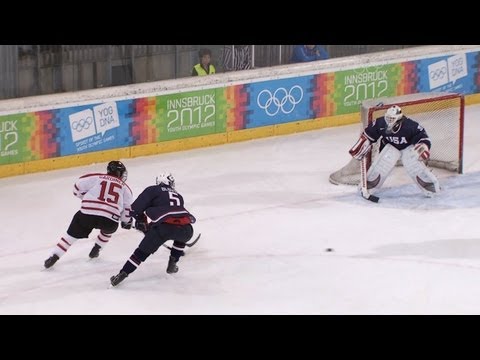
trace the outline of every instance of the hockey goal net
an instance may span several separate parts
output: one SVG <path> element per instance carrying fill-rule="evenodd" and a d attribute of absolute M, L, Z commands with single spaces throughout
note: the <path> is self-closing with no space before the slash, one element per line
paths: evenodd
<path fill-rule="evenodd" d="M 430 158 L 428 163 L 429 167 L 443 168 L 453 172 L 462 173 L 463 151 L 464 107 L 464 95 L 453 93 L 418 93 L 394 97 L 374 99 L 364 101 L 361 106 L 361 121 L 362 125 L 361 132 L 372 121 L 384 115 L 387 108 L 393 105 L 401 106 L 404 115 L 411 118 L 421 124 L 426 130 L 432 144 Z M 331 174 L 329 179 L 332 184 L 342 184 L 357 185 L 360 181 L 360 162 L 352 158 L 348 164 Z M 367 162 L 369 165 L 378 154 L 379 140 L 374 145 Z M 351 139 L 353 145 L 357 139 Z"/>

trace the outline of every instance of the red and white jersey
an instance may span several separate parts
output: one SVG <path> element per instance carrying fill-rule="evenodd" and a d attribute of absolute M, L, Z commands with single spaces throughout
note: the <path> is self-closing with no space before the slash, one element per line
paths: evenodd
<path fill-rule="evenodd" d="M 117 177 L 106 174 L 96 173 L 92 173 L 80 177 L 75 184 L 73 193 L 82 200 L 80 212 L 87 214 L 101 216 L 118 221 L 129 222 L 131 218 L 131 205 L 133 201 L 133 193 L 127 184 Z"/>

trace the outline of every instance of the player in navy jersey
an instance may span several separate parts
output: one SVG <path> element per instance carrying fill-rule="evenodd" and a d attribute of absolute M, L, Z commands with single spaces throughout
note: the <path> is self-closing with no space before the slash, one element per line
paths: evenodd
<path fill-rule="evenodd" d="M 439 183 L 436 177 L 428 168 L 425 163 L 430 158 L 431 141 L 425 129 L 417 122 L 405 116 L 399 106 L 394 105 L 388 108 L 384 116 L 377 119 L 369 124 L 364 130 L 356 144 L 348 151 L 356 160 L 361 160 L 371 150 L 371 144 L 380 140 L 380 152 L 372 164 L 367 174 L 367 188 L 373 192 L 380 188 L 393 169 L 399 159 L 401 159 L 404 167 L 409 175 L 427 197 L 440 191 Z"/>
<path fill-rule="evenodd" d="M 98 257 L 100 249 L 107 244 L 112 236 L 117 230 L 120 221 L 123 228 L 130 229 L 132 224 L 132 219 L 130 214 L 133 197 L 132 191 L 126 183 L 128 173 L 123 163 L 119 161 L 110 161 L 107 166 L 107 173 L 92 173 L 81 176 L 74 185 L 73 194 L 82 200 L 80 209 L 74 216 L 66 233 L 52 250 L 51 255 L 44 263 L 45 268 L 51 268 L 79 238 L 88 238 L 93 229 L 100 229 L 94 246 L 89 254 L 90 259 Z"/>
<path fill-rule="evenodd" d="M 110 279 L 112 286 L 116 286 L 121 282 L 152 254 L 156 252 L 160 246 L 168 240 L 174 240 L 171 250 L 166 272 L 170 274 L 178 272 L 177 263 L 180 257 L 184 255 L 185 244 L 193 237 L 193 228 L 191 224 L 195 223 L 196 219 L 189 211 L 185 209 L 183 196 L 175 190 L 175 180 L 171 173 L 164 173 L 156 178 L 156 185 L 149 186 L 142 192 L 132 204 L 132 216 L 135 220 L 135 228 L 145 233 L 145 235 L 143 239 L 117 275 L 111 277 Z M 148 219 L 151 220 L 149 224 Z"/>

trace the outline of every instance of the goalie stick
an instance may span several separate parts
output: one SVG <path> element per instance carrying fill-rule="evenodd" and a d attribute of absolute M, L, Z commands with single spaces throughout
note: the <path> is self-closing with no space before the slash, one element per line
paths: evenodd
<path fill-rule="evenodd" d="M 184 244 L 188 247 L 191 247 L 197 243 L 201 236 L 201 233 L 199 233 L 199 234 L 192 242 L 188 243 L 188 242 Z M 165 244 L 162 244 L 162 245 L 170 250 L 172 250 L 172 247 L 169 246 Z"/>
<path fill-rule="evenodd" d="M 367 182 L 367 159 L 371 152 L 371 148 L 370 146 L 370 151 L 362 158 L 361 163 L 361 193 L 362 197 L 366 199 L 375 203 L 378 203 L 379 199 L 377 196 L 369 194 Z M 381 101 L 376 106 L 382 106 L 385 104 Z"/>
<path fill-rule="evenodd" d="M 362 158 L 361 163 L 361 193 L 362 197 L 366 199 L 375 203 L 378 203 L 379 199 L 377 196 L 369 194 L 367 184 L 367 157 L 368 153 Z"/>

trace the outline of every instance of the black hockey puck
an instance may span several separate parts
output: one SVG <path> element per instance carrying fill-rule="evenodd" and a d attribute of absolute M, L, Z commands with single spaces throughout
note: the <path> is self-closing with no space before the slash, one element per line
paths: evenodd
<path fill-rule="evenodd" d="M 333 248 L 326 248 L 325 251 L 328 252 L 333 252 L 334 251 Z"/>

